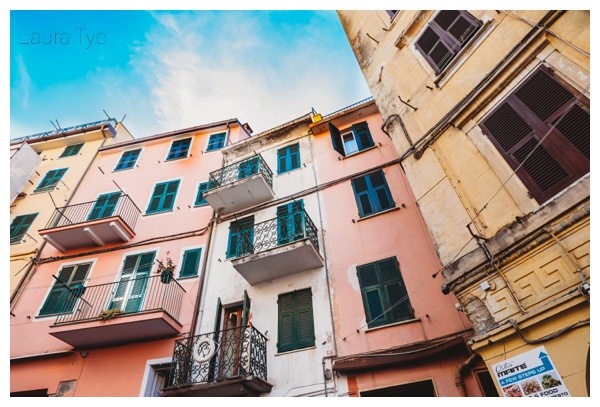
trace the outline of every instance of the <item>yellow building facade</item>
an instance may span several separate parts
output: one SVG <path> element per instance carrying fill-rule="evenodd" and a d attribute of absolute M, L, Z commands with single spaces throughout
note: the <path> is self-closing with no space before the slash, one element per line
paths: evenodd
<path fill-rule="evenodd" d="M 457 295 L 456 307 L 467 314 L 476 331 L 469 343 L 473 351 L 485 361 L 500 395 L 546 396 L 553 395 L 589 396 L 590 294 L 590 11 L 426 10 L 404 11 L 338 11 L 338 15 L 383 118 L 383 129 L 390 135 L 412 187 L 443 266 L 437 278 L 443 292 Z M 533 362 L 520 362 L 537 351 L 541 370 L 524 383 L 516 368 Z M 551 389 L 558 381 L 567 388 L 563 393 Z"/>
<path fill-rule="evenodd" d="M 20 291 L 25 285 L 31 272 L 35 269 L 36 261 L 45 241 L 37 232 L 42 229 L 50 222 L 55 209 L 67 206 L 73 194 L 78 188 L 80 181 L 87 171 L 96 170 L 90 167 L 100 147 L 123 141 L 132 140 L 132 136 L 123 124 L 113 119 L 99 121 L 11 140 L 11 147 L 26 143 L 39 155 L 40 161 L 32 159 L 30 163 L 21 163 L 23 167 L 31 167 L 32 174 L 10 206 L 10 223 L 11 227 L 10 246 L 10 283 L 11 309 Z M 11 168 L 11 185 L 13 176 L 17 176 Z"/>

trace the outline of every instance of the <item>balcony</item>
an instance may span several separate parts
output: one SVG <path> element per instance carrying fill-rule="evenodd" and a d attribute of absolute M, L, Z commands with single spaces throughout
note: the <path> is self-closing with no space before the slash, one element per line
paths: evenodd
<path fill-rule="evenodd" d="M 303 209 L 295 212 L 262 222 L 254 225 L 252 229 L 240 230 L 236 245 L 235 256 L 232 260 L 232 265 L 251 285 L 296 273 L 324 266 L 323 259 L 319 252 L 317 229 L 308 215 Z"/>
<path fill-rule="evenodd" d="M 267 382 L 267 340 L 265 336 L 252 326 L 245 326 L 204 334 L 175 341 L 173 358 L 168 383 L 161 396 L 213 397 L 252 396 L 258 396 L 262 393 L 270 392 L 273 385 Z"/>
<path fill-rule="evenodd" d="M 134 227 L 141 212 L 127 195 L 117 193 L 102 196 L 95 201 L 66 206 L 56 209 L 45 228 L 39 231 L 40 235 L 62 253 L 72 249 L 94 246 L 103 246 L 111 243 L 128 242 L 135 236 Z"/>
<path fill-rule="evenodd" d="M 259 154 L 248 159 L 227 166 L 219 170 L 210 173 L 208 190 L 204 193 L 204 197 L 214 210 L 223 215 L 235 212 L 272 200 L 275 196 L 273 189 L 273 175 L 271 170 Z"/>
<path fill-rule="evenodd" d="M 85 287 L 79 285 L 72 287 L 66 286 L 57 301 L 61 303 L 59 308 L 70 311 L 59 314 L 51 328 L 50 334 L 76 348 L 90 348 L 111 346 L 135 342 L 172 337 L 181 333 L 182 326 L 178 321 L 182 301 L 185 291 L 174 279 L 167 283 L 161 282 L 161 275 L 123 280 L 118 282 Z"/>

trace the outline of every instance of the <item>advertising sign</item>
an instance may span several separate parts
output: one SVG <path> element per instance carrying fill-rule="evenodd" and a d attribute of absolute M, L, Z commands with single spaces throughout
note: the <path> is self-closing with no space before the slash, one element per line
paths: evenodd
<path fill-rule="evenodd" d="M 493 375 L 500 386 L 504 397 L 569 397 L 571 396 L 562 378 L 556 369 L 544 346 L 542 346 L 508 360 L 503 361 L 492 366 Z"/>

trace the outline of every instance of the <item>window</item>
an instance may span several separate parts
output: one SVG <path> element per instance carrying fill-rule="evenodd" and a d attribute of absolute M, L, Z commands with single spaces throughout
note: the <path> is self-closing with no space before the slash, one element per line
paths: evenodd
<path fill-rule="evenodd" d="M 299 144 L 297 143 L 292 145 L 282 148 L 277 151 L 278 161 L 278 168 L 277 170 L 278 174 L 284 173 L 300 167 L 300 157 Z"/>
<path fill-rule="evenodd" d="M 123 153 L 115 169 L 117 171 L 132 168 L 135 164 L 140 154 L 141 150 L 140 148 L 135 150 L 127 151 Z"/>
<path fill-rule="evenodd" d="M 392 19 L 397 12 L 397 10 L 385 10 L 388 15 L 389 15 L 390 19 Z"/>
<path fill-rule="evenodd" d="M 284 352 L 314 346 L 315 342 L 312 303 L 312 297 L 311 288 L 280 295 L 278 298 L 278 342 L 277 344 L 278 352 Z"/>
<path fill-rule="evenodd" d="M 48 171 L 43 179 L 38 186 L 33 192 L 39 192 L 52 191 L 56 186 L 66 172 L 68 168 L 59 169 L 53 170 Z"/>
<path fill-rule="evenodd" d="M 130 255 L 125 258 L 121 275 L 117 288 L 114 293 L 108 309 L 120 308 L 126 312 L 137 312 L 141 310 L 144 298 L 149 275 L 154 261 L 155 252 L 141 253 L 143 254 Z"/>
<path fill-rule="evenodd" d="M 83 284 L 91 267 L 91 263 L 65 266 L 60 270 L 51 290 L 39 314 L 40 315 L 46 315 L 73 312 L 77 300 L 83 293 Z"/>
<path fill-rule="evenodd" d="M 206 199 L 204 197 L 204 192 L 208 190 L 209 184 L 209 182 L 204 182 L 199 184 L 198 189 L 198 190 L 195 202 L 195 206 L 197 206 L 206 205 L 207 203 Z"/>
<path fill-rule="evenodd" d="M 252 175 L 258 174 L 259 167 L 260 161 L 259 163 L 259 158 L 260 157 L 256 156 L 249 159 L 243 161 L 239 163 L 238 168 L 238 179 L 243 179 L 251 176 Z"/>
<path fill-rule="evenodd" d="M 117 192 L 113 193 L 104 194 L 100 195 L 96 201 L 93 208 L 88 217 L 88 221 L 90 220 L 101 219 L 106 218 L 112 216 L 117 204 L 119 200 L 122 195 L 121 192 Z"/>
<path fill-rule="evenodd" d="M 208 145 L 206 149 L 206 151 L 210 151 L 217 150 L 223 148 L 225 141 L 226 134 L 227 133 L 223 132 L 222 133 L 212 134 L 209 139 Z"/>
<path fill-rule="evenodd" d="M 166 161 L 187 157 L 191 143 L 191 138 L 184 139 L 178 140 L 173 141 L 168 155 Z"/>
<path fill-rule="evenodd" d="M 531 75 L 480 123 L 481 128 L 528 189 L 530 193 L 540 204 L 546 201 L 590 171 L 590 100 L 583 96 L 576 101 L 577 92 L 567 84 L 558 79 L 551 71 L 542 66 Z"/>
<path fill-rule="evenodd" d="M 416 48 L 424 57 L 438 76 L 444 69 L 461 50 L 472 37 L 477 30 L 481 27 L 482 23 L 469 13 L 463 10 L 442 10 L 431 20 L 423 33 L 416 42 Z"/>
<path fill-rule="evenodd" d="M 11 223 L 10 228 L 10 244 L 14 244 L 19 243 L 27 232 L 33 222 L 38 215 L 38 212 L 33 214 L 29 214 L 16 216 Z"/>
<path fill-rule="evenodd" d="M 333 146 L 334 149 L 343 156 L 347 156 L 374 146 L 374 143 L 371 136 L 367 122 L 362 122 L 353 125 L 348 129 L 341 131 L 334 126 L 333 124 L 329 123 L 329 128 Z"/>
<path fill-rule="evenodd" d="M 393 200 L 383 172 L 384 171 L 380 170 L 352 180 L 352 185 L 359 212 L 360 217 L 364 217 L 373 214 L 395 207 L 395 204 Z"/>
<path fill-rule="evenodd" d="M 413 311 L 408 296 L 406 287 L 403 282 L 396 256 L 357 267 L 357 273 L 362 295 L 363 303 L 369 328 L 402 321 L 414 318 Z"/>
<path fill-rule="evenodd" d="M 81 149 L 83 145 L 83 143 L 66 147 L 59 157 L 60 158 L 73 156 L 78 154 Z"/>
<path fill-rule="evenodd" d="M 240 220 L 231 222 L 230 229 L 227 252 L 226 258 L 231 258 L 240 257 L 246 254 L 254 253 L 253 252 L 254 222 L 254 215 Z"/>
<path fill-rule="evenodd" d="M 179 273 L 179 277 L 189 277 L 198 275 L 198 271 L 201 254 L 201 250 L 202 249 L 198 248 L 185 251 L 181 268 Z"/>
<path fill-rule="evenodd" d="M 155 213 L 160 212 L 171 210 L 173 206 L 180 181 L 176 180 L 177 181 L 173 181 L 156 184 L 154 191 L 147 210 L 147 214 Z"/>
<path fill-rule="evenodd" d="M 301 239 L 305 237 L 304 228 L 304 221 L 303 200 L 302 199 L 277 207 L 277 229 L 278 245 L 282 245 Z"/>

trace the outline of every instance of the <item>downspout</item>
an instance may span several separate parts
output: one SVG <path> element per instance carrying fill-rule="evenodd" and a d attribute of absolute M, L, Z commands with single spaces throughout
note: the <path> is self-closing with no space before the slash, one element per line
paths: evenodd
<path fill-rule="evenodd" d="M 469 370 L 471 366 L 475 360 L 478 356 L 477 354 L 473 353 L 463 363 L 459 364 L 455 372 L 455 384 L 459 392 L 459 397 L 468 397 L 466 387 L 464 381 L 464 377 Z"/>
<path fill-rule="evenodd" d="M 206 270 L 207 266 L 209 263 L 209 257 L 212 257 L 213 252 L 212 247 L 212 243 L 216 230 L 215 224 L 217 223 L 218 216 L 217 212 L 213 210 L 213 216 L 210 223 L 210 232 L 207 244 L 207 252 L 204 259 L 201 279 L 196 302 L 196 306 L 192 323 L 192 328 L 190 332 L 190 337 L 196 336 L 196 330 L 201 324 L 202 318 L 204 314 L 203 311 L 203 304 L 204 300 L 203 291 L 206 287 L 205 282 L 209 276 Z M 230 123 L 227 122 L 226 140 L 229 141 L 230 131 Z M 225 158 L 223 155 L 221 169 L 225 166 Z"/>
<path fill-rule="evenodd" d="M 332 335 L 334 350 L 334 354 L 322 357 L 322 364 L 324 383 L 325 396 L 328 397 L 327 379 L 325 365 L 325 359 L 331 359 L 336 358 L 338 354 L 334 323 L 331 293 L 331 289 L 329 281 L 329 274 L 327 256 L 327 252 L 325 248 L 325 239 L 324 234 L 323 221 L 319 191 L 316 191 L 319 213 L 319 218 L 321 234 L 321 238 L 323 246 L 323 251 L 325 267 L 326 279 L 329 304 L 330 315 L 332 331 Z M 315 165 L 315 158 L 313 146 L 314 134 L 310 128 L 308 132 L 309 136 L 309 142 L 313 167 L 313 174 L 316 187 L 318 184 Z M 334 392 L 335 390 L 335 381 L 334 383 Z M 313 140 L 310 139 L 312 135 Z"/>
<path fill-rule="evenodd" d="M 34 259 L 31 260 L 31 264 L 17 286 L 10 299 L 10 310 L 12 311 L 17 301 L 26 285 L 32 277 L 43 250 L 47 242 L 44 239 L 40 246 Z M 100 129 L 103 136 L 103 140 L 100 146 L 97 148 L 93 158 L 89 162 L 85 170 L 73 190 L 67 201 L 65 206 L 68 206 L 82 182 L 84 177 L 86 176 L 92 164 L 98 155 L 98 149 L 103 147 L 107 139 L 104 130 L 106 125 L 104 123 Z M 59 220 L 57 217 L 57 223 Z"/>

